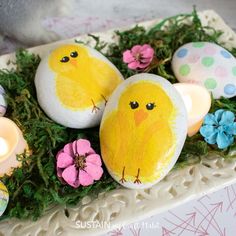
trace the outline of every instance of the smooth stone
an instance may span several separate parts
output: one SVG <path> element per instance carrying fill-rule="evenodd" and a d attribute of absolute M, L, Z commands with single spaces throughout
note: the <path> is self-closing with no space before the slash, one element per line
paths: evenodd
<path fill-rule="evenodd" d="M 0 216 L 2 216 L 6 209 L 9 201 L 9 194 L 7 189 L 5 185 L 0 181 Z"/>
<path fill-rule="evenodd" d="M 171 83 L 162 77 L 152 74 L 143 73 L 132 76 L 119 85 L 110 97 L 104 112 L 100 128 L 100 139 L 102 158 L 111 176 L 118 182 L 127 188 L 138 189 L 148 188 L 157 183 L 167 175 L 176 162 L 180 154 L 186 138 L 187 130 L 187 112 L 183 101 L 180 95 Z"/>
<path fill-rule="evenodd" d="M 99 124 L 101 120 L 105 105 L 110 95 L 117 86 L 123 81 L 123 77 L 116 67 L 104 56 L 99 52 L 94 49 L 82 44 L 74 43 L 56 46 L 47 56 L 42 59 L 36 73 L 35 79 L 35 83 L 38 101 L 41 107 L 50 118 L 61 125 L 72 128 L 86 128 L 93 127 Z"/>
<path fill-rule="evenodd" d="M 175 75 L 179 82 L 192 83 L 198 84 L 203 86 L 208 89 L 208 91 L 212 92 L 214 98 L 217 99 L 221 97 L 230 98 L 236 96 L 236 60 L 232 54 L 225 49 L 218 45 L 213 43 L 207 42 L 195 42 L 193 43 L 189 43 L 182 46 L 174 53 L 172 60 L 172 68 Z"/>

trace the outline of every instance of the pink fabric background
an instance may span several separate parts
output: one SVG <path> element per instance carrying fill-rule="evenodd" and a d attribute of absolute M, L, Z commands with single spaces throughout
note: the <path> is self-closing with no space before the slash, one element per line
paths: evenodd
<path fill-rule="evenodd" d="M 187 203 L 163 213 L 153 216 L 149 218 L 124 227 L 115 229 L 104 235 L 111 236 L 162 236 L 173 236 L 177 235 L 188 236 L 232 236 L 236 235 L 236 184 L 235 184 L 212 194 L 206 195 L 200 198 Z"/>

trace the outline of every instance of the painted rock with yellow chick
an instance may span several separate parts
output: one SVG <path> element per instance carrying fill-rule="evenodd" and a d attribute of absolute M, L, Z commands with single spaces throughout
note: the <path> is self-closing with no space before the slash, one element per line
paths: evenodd
<path fill-rule="evenodd" d="M 109 60 L 96 50 L 82 44 L 72 44 L 61 45 L 54 49 L 41 61 L 36 73 L 35 79 L 35 83 L 38 101 L 41 107 L 50 118 L 56 122 L 67 127 L 74 128 L 86 128 L 95 126 L 99 124 L 108 98 L 113 91 L 123 80 L 121 73 L 118 70 Z"/>
<path fill-rule="evenodd" d="M 114 179 L 125 187 L 137 189 L 150 187 L 161 180 L 171 169 L 177 160 L 184 144 L 187 132 L 187 114 L 184 103 L 179 94 L 172 84 L 163 78 L 157 75 L 144 73 L 132 76 L 119 85 L 113 93 L 108 102 L 104 112 L 100 128 L 100 138 L 102 157 L 105 164 L 109 172 Z"/>
<path fill-rule="evenodd" d="M 0 216 L 2 216 L 8 204 L 9 198 L 9 194 L 7 189 L 5 185 L 0 181 Z"/>

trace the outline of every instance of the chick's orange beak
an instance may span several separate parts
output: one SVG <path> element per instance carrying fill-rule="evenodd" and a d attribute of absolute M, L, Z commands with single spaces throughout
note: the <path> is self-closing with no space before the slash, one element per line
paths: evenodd
<path fill-rule="evenodd" d="M 135 111 L 134 114 L 134 118 L 136 126 L 138 126 L 147 118 L 148 114 L 147 112 L 146 112 L 142 109 Z"/>
<path fill-rule="evenodd" d="M 71 59 L 70 62 L 73 66 L 77 66 L 77 61 L 75 59 Z"/>

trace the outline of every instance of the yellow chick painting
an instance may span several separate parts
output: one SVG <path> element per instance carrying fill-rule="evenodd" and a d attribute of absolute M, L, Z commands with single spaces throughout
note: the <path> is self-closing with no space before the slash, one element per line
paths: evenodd
<path fill-rule="evenodd" d="M 187 129 L 187 116 L 184 104 L 180 96 L 173 86 L 166 80 L 156 75 L 148 74 L 139 74 L 129 78 L 117 88 L 110 98 L 104 113 L 100 129 L 100 137 L 102 157 L 105 164 L 109 172 L 116 181 L 125 186 L 131 188 L 147 188 L 158 182 L 168 173 L 175 163 L 181 151 L 186 137 Z"/>
<path fill-rule="evenodd" d="M 41 61 L 36 74 L 35 80 L 38 102 L 47 115 L 56 122 L 65 126 L 73 128 L 86 128 L 95 126 L 99 123 L 108 98 L 115 88 L 123 81 L 123 77 L 114 65 L 98 51 L 82 44 L 65 44 L 67 45 L 62 45 L 53 50 L 50 54 Z"/>

